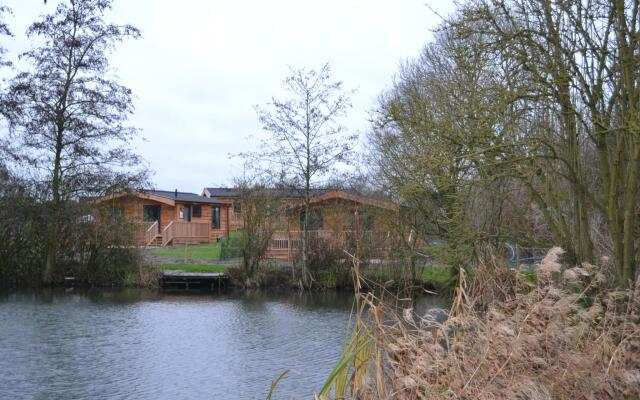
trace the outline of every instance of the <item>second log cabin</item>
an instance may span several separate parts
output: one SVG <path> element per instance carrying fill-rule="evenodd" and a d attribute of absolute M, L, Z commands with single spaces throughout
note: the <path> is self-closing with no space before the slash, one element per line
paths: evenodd
<path fill-rule="evenodd" d="M 113 207 L 115 212 L 122 215 L 126 219 L 138 224 L 137 244 L 145 246 L 151 245 L 162 246 L 185 243 L 207 243 L 213 241 L 228 239 L 229 234 L 230 202 L 212 199 L 193 193 L 175 191 L 153 190 L 129 190 L 98 198 L 96 203 Z"/>

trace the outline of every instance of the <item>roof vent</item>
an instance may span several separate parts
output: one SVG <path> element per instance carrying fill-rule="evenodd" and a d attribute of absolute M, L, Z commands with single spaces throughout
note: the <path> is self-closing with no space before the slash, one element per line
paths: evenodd
<path fill-rule="evenodd" d="M 177 200 L 178 195 L 178 191 L 176 188 L 175 191 L 174 195 Z"/>

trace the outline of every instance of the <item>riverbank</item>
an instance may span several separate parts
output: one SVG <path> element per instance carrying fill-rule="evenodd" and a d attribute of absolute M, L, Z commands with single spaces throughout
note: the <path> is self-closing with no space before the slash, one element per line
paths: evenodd
<path fill-rule="evenodd" d="M 43 285 L 40 265 L 35 265 L 29 273 L 24 275 L 12 275 L 6 270 L 0 285 L 5 288 L 21 288 L 46 286 L 59 287 L 126 287 L 157 288 L 162 286 L 162 270 L 175 270 L 197 273 L 225 273 L 229 279 L 225 281 L 228 286 L 246 289 L 256 289 L 301 290 L 300 268 L 283 261 L 267 261 L 250 276 L 241 268 L 241 258 L 231 258 L 235 253 L 229 247 L 225 249 L 221 242 L 198 245 L 185 245 L 155 248 L 114 247 L 103 251 L 104 257 L 96 257 L 76 263 L 69 263 L 58 268 L 53 282 Z M 448 294 L 455 280 L 450 268 L 437 265 L 425 266 L 411 274 L 404 265 L 383 263 L 378 261 L 360 265 L 364 288 L 374 289 L 383 286 L 390 290 L 418 294 L 424 291 Z M 346 260 L 337 260 L 331 265 L 324 267 L 317 266 L 312 272 L 313 279 L 305 289 L 314 291 L 341 290 L 353 292 L 354 282 L 351 263 Z"/>
<path fill-rule="evenodd" d="M 227 257 L 234 255 L 233 251 L 223 249 L 221 243 L 209 243 L 211 244 L 184 245 L 144 250 L 145 262 L 160 270 L 177 270 L 187 272 L 201 272 L 226 273 L 229 277 L 229 285 L 237 288 L 254 289 L 260 288 L 264 289 L 301 290 L 300 270 L 288 262 L 274 260 L 266 262 L 249 277 L 241 267 L 241 258 L 222 258 L 226 253 Z M 452 269 L 441 265 L 430 265 L 419 269 L 411 276 L 404 266 L 396 264 L 388 264 L 378 261 L 362 266 L 361 271 L 365 287 L 376 288 L 382 285 L 392 290 L 425 291 L 441 293 L 448 293 L 455 282 Z M 351 263 L 343 260 L 332 265 L 315 270 L 308 290 L 354 290 L 354 282 Z"/>
<path fill-rule="evenodd" d="M 630 289 L 610 289 L 606 267 L 562 265 L 562 249 L 554 248 L 541 262 L 534 280 L 496 263 L 495 259 L 477 266 L 473 277 L 462 275 L 450 312 L 438 311 L 419 315 L 409 308 L 400 314 L 370 293 L 358 295 L 360 307 L 355 317 L 353 334 L 319 396 L 323 399 L 384 399 L 392 397 L 407 399 L 498 398 L 573 399 L 577 398 L 626 399 L 640 398 L 640 282 Z"/>
<path fill-rule="evenodd" d="M 154 265 L 153 268 L 161 271 L 172 270 L 190 273 L 225 273 L 229 278 L 228 285 L 235 288 L 252 289 L 261 289 L 300 290 L 299 271 L 290 266 L 273 265 L 259 270 L 251 277 L 247 277 L 241 267 L 231 264 L 164 263 Z M 407 281 L 404 277 L 396 281 L 393 277 L 397 275 L 392 271 L 382 271 L 386 267 L 382 266 L 374 269 L 369 269 L 362 272 L 364 279 L 364 289 L 372 289 L 383 286 L 389 289 L 406 289 L 421 290 L 443 294 L 448 293 L 453 277 L 451 268 L 437 266 L 425 269 L 415 281 Z M 316 273 L 310 290 L 343 290 L 354 291 L 354 282 L 351 268 L 340 265 Z"/>

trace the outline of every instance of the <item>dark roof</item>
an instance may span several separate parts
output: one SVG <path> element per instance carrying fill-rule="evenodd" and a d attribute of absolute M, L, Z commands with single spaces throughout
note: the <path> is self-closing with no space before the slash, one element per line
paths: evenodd
<path fill-rule="evenodd" d="M 202 192 L 207 191 L 211 197 L 235 197 L 239 196 L 239 192 L 234 188 L 205 188 Z"/>
<path fill-rule="evenodd" d="M 268 190 L 269 194 L 275 196 L 279 197 L 296 198 L 303 198 L 303 189 L 291 188 L 270 188 L 266 190 Z M 202 192 L 207 191 L 211 197 L 239 197 L 240 195 L 239 191 L 234 188 L 223 188 L 220 187 L 216 188 L 204 188 Z M 311 195 L 313 196 L 321 194 L 330 190 L 328 189 L 311 189 Z"/>
<path fill-rule="evenodd" d="M 194 193 L 184 192 L 169 191 L 159 190 L 144 190 L 144 192 L 157 196 L 177 201 L 197 203 L 216 204 L 226 205 L 230 203 L 228 203 L 223 201 L 211 199 Z"/>

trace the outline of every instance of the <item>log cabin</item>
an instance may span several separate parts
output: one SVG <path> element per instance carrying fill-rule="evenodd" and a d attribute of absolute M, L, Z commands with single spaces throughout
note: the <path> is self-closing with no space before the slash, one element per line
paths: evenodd
<path fill-rule="evenodd" d="M 236 231 L 241 230 L 243 225 L 242 221 L 240 196 L 240 192 L 234 188 L 228 188 L 219 187 L 215 188 L 203 188 L 202 196 L 210 199 L 224 202 L 230 204 L 229 218 L 228 222 L 230 231 Z"/>
<path fill-rule="evenodd" d="M 341 190 L 332 190 L 317 194 L 310 198 L 309 225 L 309 248 L 317 247 L 319 251 L 327 250 L 318 246 L 324 245 L 354 252 L 357 240 L 359 247 L 367 252 L 370 257 L 378 258 L 386 255 L 396 237 L 399 212 L 399 207 L 393 203 Z M 294 261 L 300 257 L 301 242 L 303 233 L 302 228 L 305 213 L 302 201 L 284 207 L 284 217 L 279 217 L 279 223 L 273 235 L 267 257 L 280 260 Z"/>
<path fill-rule="evenodd" d="M 137 245 L 148 246 L 162 246 L 187 243 L 205 243 L 227 239 L 229 235 L 229 218 L 231 203 L 206 197 L 193 193 L 175 191 L 151 190 L 130 190 L 103 196 L 94 201 L 99 204 L 107 204 L 115 209 L 127 220 L 137 223 L 139 228 L 136 237 Z"/>
<path fill-rule="evenodd" d="M 241 230 L 243 226 L 241 197 L 240 192 L 237 188 L 219 187 L 208 187 L 203 189 L 202 196 L 232 204 L 232 210 L 229 216 L 229 225 L 231 231 L 237 231 Z M 303 197 L 303 193 L 301 189 L 289 188 L 268 188 L 267 190 L 269 195 L 278 201 L 279 205 L 296 204 L 301 202 Z M 323 189 L 312 189 L 312 196 L 318 195 L 327 191 Z"/>
<path fill-rule="evenodd" d="M 357 239 L 367 246 L 375 254 L 382 256 L 397 233 L 397 225 L 400 208 L 392 202 L 377 199 L 350 191 L 340 190 L 314 189 L 310 201 L 311 206 L 309 222 L 310 247 L 321 241 L 330 242 L 346 249 Z M 278 214 L 274 221 L 275 229 L 266 258 L 291 261 L 298 259 L 302 234 L 301 223 L 304 217 L 303 198 L 301 190 L 291 189 L 267 189 L 278 202 Z M 205 197 L 233 203 L 233 211 L 230 215 L 230 231 L 242 230 L 242 206 L 239 190 L 232 188 L 204 188 L 202 193 Z"/>

